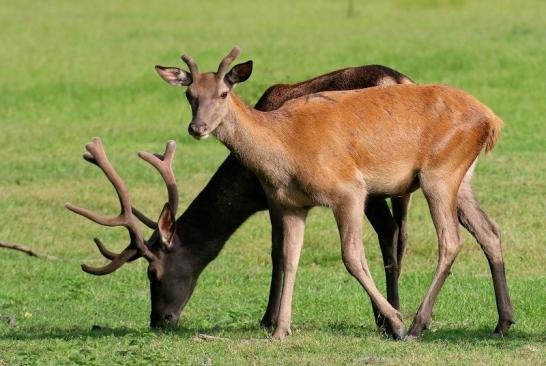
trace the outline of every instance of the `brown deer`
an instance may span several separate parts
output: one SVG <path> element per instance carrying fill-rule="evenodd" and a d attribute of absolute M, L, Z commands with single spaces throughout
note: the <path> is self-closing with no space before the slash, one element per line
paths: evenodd
<path fill-rule="evenodd" d="M 220 167 L 208 184 L 176 222 L 173 243 L 168 249 L 161 241 L 158 235 L 152 236 L 146 246 L 155 254 L 150 261 L 149 273 L 152 309 L 150 319 L 150 326 L 173 326 L 177 324 L 181 310 L 190 297 L 201 272 L 218 254 L 231 234 L 253 213 L 267 208 L 266 198 L 257 178 L 231 154 Z M 338 70 L 294 85 L 280 84 L 270 87 L 258 101 L 256 108 L 264 111 L 276 109 L 289 99 L 316 91 L 350 89 L 395 83 L 410 82 L 409 78 L 390 68 L 378 64 Z M 393 199 L 393 219 L 384 198 L 371 198 L 367 201 L 365 212 L 377 233 L 384 259 L 387 279 L 387 298 L 395 308 L 399 307 L 397 284 L 400 263 L 407 238 L 406 209 L 408 201 L 403 198 Z M 274 225 L 272 232 L 274 244 L 272 248 L 273 272 L 269 302 L 261 322 L 265 327 L 275 324 L 282 279 L 280 245 L 282 241 L 282 229 Z M 100 251 L 108 260 L 115 261 L 102 270 L 83 265 L 83 270 L 93 275 L 106 275 L 116 270 L 126 261 L 132 261 L 143 255 L 137 248 L 132 247 L 132 256 L 114 253 L 106 249 L 99 239 L 94 240 Z M 137 210 L 132 210 L 148 226 L 155 229 L 156 223 L 148 219 Z M 383 326 L 382 320 L 374 306 L 377 325 Z M 170 200 L 174 202 L 175 197 L 173 186 Z M 90 147 L 97 145 L 101 142 L 93 142 Z M 175 177 L 170 177 L 171 185 Z"/>
<path fill-rule="evenodd" d="M 279 108 L 287 101 L 303 96 L 324 91 L 349 90 L 396 84 L 409 84 L 413 82 L 410 78 L 388 67 L 380 65 L 368 65 L 357 67 L 350 67 L 330 72 L 305 81 L 293 84 L 277 84 L 268 88 L 260 98 L 254 108 L 261 111 L 271 111 Z M 401 265 L 407 242 L 407 212 L 410 201 L 410 195 L 391 198 L 392 210 L 392 216 L 384 198 L 371 196 L 367 200 L 365 206 L 365 213 L 377 234 L 383 259 L 386 281 L 387 299 L 392 306 L 399 310 L 398 280 L 401 270 Z M 283 231 L 281 219 L 274 210 L 269 210 L 272 227 L 272 278 L 268 306 L 260 324 L 266 327 L 275 326 L 278 312 L 282 279 L 282 253 Z M 376 324 L 381 328 L 385 326 L 384 321 L 376 306 L 372 302 L 372 307 Z M 164 69 L 158 65 L 157 70 L 161 77 L 168 75 L 169 68 Z"/>
<path fill-rule="evenodd" d="M 202 139 L 212 134 L 229 148 L 258 178 L 266 194 L 270 209 L 281 217 L 283 229 L 283 286 L 274 337 L 283 338 L 290 333 L 292 293 L 302 244 L 306 216 L 309 208 L 319 205 L 333 209 L 340 233 L 343 261 L 351 275 L 358 280 L 382 315 L 387 318 L 394 337 L 401 339 L 407 335 L 400 314 L 378 291 L 369 272 L 362 247 L 362 213 L 367 195 L 391 197 L 406 195 L 420 187 L 426 197 L 438 235 L 439 249 L 438 267 L 431 286 L 420 306 L 409 333 L 413 337 L 419 337 L 430 317 L 435 300 L 461 247 L 457 221 L 458 201 L 473 207 L 467 211 L 478 217 L 482 224 L 493 226 L 492 231 L 499 231 L 483 213 L 473 196 L 466 190 L 480 150 L 491 151 L 499 136 L 502 122 L 490 109 L 465 92 L 447 86 L 435 85 L 397 85 L 353 91 L 319 93 L 293 100 L 276 111 L 260 112 L 248 106 L 232 92 L 234 85 L 249 79 L 253 63 L 249 61 L 227 70 L 240 51 L 236 46 L 222 61 L 216 73 L 199 73 L 195 62 L 188 56 L 182 57 L 190 68 L 191 74 L 182 70 L 164 72 L 164 78 L 172 84 L 189 86 L 186 93 L 192 109 L 193 117 L 188 129 L 195 138 Z M 491 264 L 499 312 L 498 333 L 505 334 L 514 320 L 506 284 L 500 241 L 494 240 L 481 243 Z"/>

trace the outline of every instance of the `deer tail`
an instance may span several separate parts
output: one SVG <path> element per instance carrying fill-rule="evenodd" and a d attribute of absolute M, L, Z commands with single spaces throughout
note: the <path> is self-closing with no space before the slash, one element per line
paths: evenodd
<path fill-rule="evenodd" d="M 489 130 L 488 135 L 485 142 L 485 149 L 486 155 L 492 151 L 501 135 L 501 131 L 503 124 L 502 119 L 497 116 L 493 113 L 488 120 L 489 126 Z"/>

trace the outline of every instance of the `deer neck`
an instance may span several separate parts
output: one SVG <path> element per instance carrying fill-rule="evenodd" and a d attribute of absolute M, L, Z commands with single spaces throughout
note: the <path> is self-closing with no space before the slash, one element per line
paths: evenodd
<path fill-rule="evenodd" d="M 289 168 L 285 166 L 288 162 L 281 136 L 272 127 L 281 121 L 272 121 L 275 117 L 271 114 L 258 111 L 248 105 L 233 93 L 231 93 L 229 111 L 223 121 L 213 133 L 215 137 L 219 140 L 231 151 L 236 155 L 239 160 L 262 180 L 270 180 Z"/>
<path fill-rule="evenodd" d="M 177 234 L 185 245 L 189 246 L 193 254 L 203 260 L 205 264 L 214 258 L 220 251 L 228 239 L 244 221 L 254 213 L 267 208 L 266 198 L 260 184 L 255 175 L 241 165 L 241 163 L 231 154 L 219 168 L 210 181 L 189 206 L 176 222 Z"/>

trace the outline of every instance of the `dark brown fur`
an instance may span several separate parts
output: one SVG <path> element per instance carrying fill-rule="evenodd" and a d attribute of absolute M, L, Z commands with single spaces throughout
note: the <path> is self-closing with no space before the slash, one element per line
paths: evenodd
<path fill-rule="evenodd" d="M 330 72 L 305 81 L 293 84 L 277 84 L 269 87 L 255 105 L 256 110 L 267 111 L 277 109 L 287 101 L 293 99 L 306 95 L 325 91 L 348 90 L 366 88 L 381 85 L 414 83 L 410 78 L 388 67 L 380 65 L 367 65 L 365 66 L 346 68 Z"/>

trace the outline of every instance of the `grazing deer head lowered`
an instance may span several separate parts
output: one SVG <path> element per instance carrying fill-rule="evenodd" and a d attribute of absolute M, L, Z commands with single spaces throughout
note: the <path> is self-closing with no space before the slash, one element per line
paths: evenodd
<path fill-rule="evenodd" d="M 111 261 L 103 267 L 92 267 L 83 263 L 82 269 L 89 274 L 98 275 L 107 275 L 117 270 L 126 263 L 142 257 L 149 261 L 148 274 L 150 285 L 152 302 L 151 325 L 156 326 L 176 325 L 178 321 L 179 309 L 187 299 L 184 289 L 180 287 L 180 283 L 196 283 L 192 281 L 184 281 L 185 277 L 194 276 L 193 271 L 184 271 L 184 261 L 179 257 L 184 257 L 175 228 L 176 224 L 175 219 L 179 200 L 177 187 L 172 167 L 176 146 L 174 141 L 168 141 L 164 155 L 139 152 L 138 156 L 150 164 L 160 173 L 166 184 L 168 195 L 168 201 L 164 206 L 157 221 L 151 220 L 133 206 L 128 192 L 121 178 L 109 162 L 100 139 L 95 137 L 92 142 L 86 145 L 87 152 L 82 156 L 85 160 L 99 167 L 114 187 L 118 196 L 121 207 L 121 213 L 114 217 L 107 217 L 99 215 L 86 209 L 67 203 L 66 208 L 101 225 L 108 226 L 122 226 L 128 229 L 130 240 L 129 244 L 120 254 L 109 251 L 97 237 L 93 240 L 102 255 Z M 154 231 L 149 240 L 145 240 L 138 221 L 143 223 Z M 191 293 L 192 288 L 186 290 Z"/>

